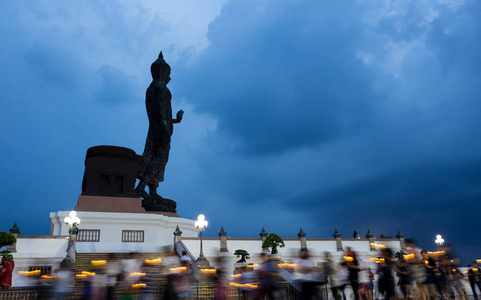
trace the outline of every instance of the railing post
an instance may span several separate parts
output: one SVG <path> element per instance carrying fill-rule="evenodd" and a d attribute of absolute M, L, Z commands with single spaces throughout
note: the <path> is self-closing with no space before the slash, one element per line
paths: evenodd
<path fill-rule="evenodd" d="M 401 230 L 398 230 L 398 234 L 396 236 L 399 240 L 401 248 L 402 251 L 406 251 L 406 248 L 404 236 L 400 231 Z"/>
<path fill-rule="evenodd" d="M 174 236 L 174 244 L 176 244 L 178 242 L 182 241 L 182 235 L 181 237 L 182 232 L 179 227 L 178 224 L 176 228 L 176 229 L 173 234 Z"/>
<path fill-rule="evenodd" d="M 369 241 L 370 247 L 370 251 L 376 251 L 376 249 L 373 244 L 374 242 L 374 235 L 370 232 L 369 228 L 366 234 L 366 237 Z"/>
<path fill-rule="evenodd" d="M 261 237 L 262 245 L 263 245 L 265 240 L 268 235 L 268 234 L 265 230 L 263 226 L 261 232 L 259 235 Z M 270 249 L 262 248 L 262 252 L 268 252 L 269 250 Z"/>
<path fill-rule="evenodd" d="M 342 243 L 341 239 L 341 235 L 337 230 L 336 228 L 335 230 L 335 234 L 334 232 L 333 236 L 336 240 L 337 251 L 343 251 Z"/>
<path fill-rule="evenodd" d="M 221 230 L 218 235 L 219 235 L 220 239 L 220 252 L 228 252 L 227 246 L 227 242 L 226 237 L 227 234 L 222 225 Z"/>
<path fill-rule="evenodd" d="M 299 238 L 301 243 L 301 250 L 307 250 L 307 244 L 306 237 L 306 233 L 303 232 L 302 227 L 301 227 L 299 232 L 298 235 Z"/>
<path fill-rule="evenodd" d="M 9 230 L 10 234 L 12 234 L 15 238 L 16 239 L 20 234 L 20 230 L 17 225 L 16 220 L 14 224 Z M 12 252 L 16 252 L 16 242 L 11 245 L 8 245 L 6 249 Z"/>

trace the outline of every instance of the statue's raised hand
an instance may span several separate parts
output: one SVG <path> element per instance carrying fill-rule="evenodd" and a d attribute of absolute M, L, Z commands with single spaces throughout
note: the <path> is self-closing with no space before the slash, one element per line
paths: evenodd
<path fill-rule="evenodd" d="M 177 116 L 177 121 L 180 122 L 182 120 L 184 112 L 183 110 L 179 110 L 177 113 L 176 118 Z"/>

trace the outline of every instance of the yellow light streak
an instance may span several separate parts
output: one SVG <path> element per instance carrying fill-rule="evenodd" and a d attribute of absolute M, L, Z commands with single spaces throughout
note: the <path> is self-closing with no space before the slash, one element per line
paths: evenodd
<path fill-rule="evenodd" d="M 152 265 L 154 265 L 162 263 L 162 258 L 157 258 L 153 259 L 147 259 L 146 258 L 145 263 Z"/>
<path fill-rule="evenodd" d="M 88 276 L 85 274 L 76 274 L 76 277 L 79 278 L 85 278 Z"/>
<path fill-rule="evenodd" d="M 180 272 L 185 271 L 188 269 L 185 267 L 178 267 L 174 268 L 170 268 L 170 271 L 173 272 Z"/>
<path fill-rule="evenodd" d="M 54 277 L 55 276 L 47 275 L 42 275 L 41 278 L 46 279 L 53 279 Z"/>
<path fill-rule="evenodd" d="M 97 266 L 105 265 L 108 262 L 105 260 L 94 260 L 90 262 L 92 263 L 90 264 Z"/>
<path fill-rule="evenodd" d="M 142 277 L 146 275 L 146 273 L 138 272 L 132 272 L 131 271 L 130 276 L 135 277 Z"/>
<path fill-rule="evenodd" d="M 228 284 L 231 286 L 237 287 L 241 287 L 239 288 L 245 287 L 253 289 L 257 289 L 258 285 L 251 284 L 245 283 L 247 284 L 242 284 L 231 282 Z"/>
<path fill-rule="evenodd" d="M 434 256 L 444 255 L 445 253 L 445 251 L 436 251 L 434 252 L 428 252 L 429 255 Z"/>
<path fill-rule="evenodd" d="M 296 268 L 297 266 L 296 264 L 292 263 L 282 263 L 278 264 L 279 267 L 284 268 Z"/>
<path fill-rule="evenodd" d="M 80 273 L 88 276 L 94 276 L 97 274 L 94 272 L 83 271 Z"/>
<path fill-rule="evenodd" d="M 383 249 L 387 247 L 383 244 L 374 243 L 370 243 L 371 246 L 377 249 L 379 249 L 377 248 Z"/>
<path fill-rule="evenodd" d="M 135 288 L 143 288 L 147 286 L 145 283 L 136 283 L 138 284 L 133 284 L 132 287 Z"/>
<path fill-rule="evenodd" d="M 35 270 L 33 271 L 21 271 L 17 272 L 21 275 L 26 276 L 35 276 L 40 275 L 41 271 L 42 270 Z"/>
<path fill-rule="evenodd" d="M 239 278 L 243 275 L 241 274 L 237 274 L 235 275 L 231 275 L 231 277 L 235 278 Z"/>
<path fill-rule="evenodd" d="M 216 273 L 216 269 L 202 269 L 199 271 L 206 273 Z"/>
<path fill-rule="evenodd" d="M 385 259 L 383 258 L 370 258 L 369 260 L 374 262 L 377 263 L 384 263 L 385 261 Z"/>
<path fill-rule="evenodd" d="M 344 260 L 348 262 L 351 262 L 355 259 L 353 257 L 349 256 L 344 256 Z"/>
<path fill-rule="evenodd" d="M 415 258 L 415 254 L 414 253 L 410 253 L 412 254 L 403 255 L 403 257 L 405 260 L 409 260 Z"/>

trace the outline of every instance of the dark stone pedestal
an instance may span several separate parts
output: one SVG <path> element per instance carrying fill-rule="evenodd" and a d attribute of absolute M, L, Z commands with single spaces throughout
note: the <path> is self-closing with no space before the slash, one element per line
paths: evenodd
<path fill-rule="evenodd" d="M 136 180 L 138 165 L 135 151 L 127 148 L 115 146 L 96 146 L 88 149 L 85 162 L 85 169 L 82 187 L 82 195 L 91 196 L 126 197 L 139 198 L 134 189 Z"/>
<path fill-rule="evenodd" d="M 162 212 L 171 213 L 176 216 L 176 202 L 169 199 L 165 199 L 160 196 L 151 196 L 146 193 L 143 201 L 134 189 L 139 165 L 138 161 L 140 157 L 132 150 L 127 148 L 115 146 L 96 146 L 88 149 L 85 162 L 85 169 L 82 187 L 82 192 L 75 210 L 82 211 L 113 212 L 131 212 L 135 213 L 148 212 Z"/>

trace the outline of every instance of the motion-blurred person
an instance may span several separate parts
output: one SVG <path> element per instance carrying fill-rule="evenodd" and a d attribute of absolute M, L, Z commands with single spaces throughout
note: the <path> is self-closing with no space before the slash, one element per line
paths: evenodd
<path fill-rule="evenodd" d="M 295 273 L 296 279 L 300 281 L 302 286 L 302 299 L 311 299 L 314 295 L 315 284 L 314 283 L 316 279 L 315 271 L 316 269 L 314 262 L 310 259 L 308 249 L 302 249 L 299 254 L 299 258 L 296 263 Z"/>
<path fill-rule="evenodd" d="M 426 277 L 424 282 L 423 283 L 424 295 L 425 293 L 426 298 L 430 298 L 434 300 L 437 300 L 437 292 L 435 282 L 435 277 L 437 269 L 436 264 L 434 260 L 431 256 L 429 256 L 426 250 L 422 250 L 421 253 L 423 259 L 425 264 L 425 271 Z"/>
<path fill-rule="evenodd" d="M 447 287 L 448 279 L 447 281 L 448 271 L 448 267 L 445 263 L 444 255 L 438 255 L 435 260 L 436 262 L 436 267 L 435 282 L 438 293 L 442 299 L 443 299 L 447 298 L 447 294 L 449 294 L 450 293 Z"/>
<path fill-rule="evenodd" d="M 258 291 L 257 299 L 265 299 L 267 296 L 267 299 L 274 299 L 274 292 L 277 288 L 277 283 L 278 269 L 276 264 L 271 257 L 270 257 L 265 253 L 261 253 L 261 257 L 262 261 L 257 272 L 258 272 L 258 276 L 260 281 L 260 285 Z"/>
<path fill-rule="evenodd" d="M 359 263 L 357 259 L 357 255 L 356 254 L 351 248 L 347 247 L 346 250 L 345 254 L 346 256 L 352 258 L 347 261 L 347 265 L 349 273 L 349 283 L 351 286 L 354 294 L 355 300 L 359 300 L 359 295 L 358 291 L 359 289 L 359 285 L 358 274 L 360 270 Z"/>
<path fill-rule="evenodd" d="M 141 270 L 141 273 L 146 275 L 144 275 L 140 278 L 142 283 L 146 285 L 141 291 L 141 299 L 144 300 L 153 300 L 156 289 L 155 290 L 156 280 L 157 276 L 159 273 L 158 267 L 144 263 Z"/>
<path fill-rule="evenodd" d="M 191 286 L 193 274 L 192 270 L 189 267 L 189 265 L 187 261 L 182 261 L 181 264 L 181 268 L 183 268 L 175 277 L 175 291 L 177 299 L 184 299 L 188 298 L 192 296 Z"/>
<path fill-rule="evenodd" d="M 338 264 L 338 268 L 337 272 L 340 283 L 340 285 L 338 288 L 338 290 L 343 300 L 346 300 L 345 289 L 349 282 L 349 272 L 347 264 L 347 262 L 343 261 Z"/>
<path fill-rule="evenodd" d="M 172 251 L 168 250 L 164 252 L 165 257 L 163 257 L 161 265 L 162 270 L 164 270 L 166 278 L 166 283 L 163 288 L 164 290 L 163 294 L 165 300 L 177 299 L 175 288 L 175 284 L 177 279 L 177 272 L 172 270 L 180 266 L 180 262 L 179 257 Z"/>
<path fill-rule="evenodd" d="M 411 274 L 411 278 L 413 283 L 412 288 L 415 298 L 422 299 L 426 298 L 424 294 L 423 283 L 426 279 L 425 272 L 425 264 L 420 253 L 422 249 L 418 248 L 414 239 L 406 239 L 406 254 L 411 256 L 408 262 L 408 268 Z"/>
<path fill-rule="evenodd" d="M 395 273 L 396 272 L 398 279 L 398 284 L 405 299 L 408 299 L 411 294 L 412 296 L 412 293 L 411 288 L 412 290 L 411 272 L 409 271 L 407 262 L 404 258 L 400 258 L 394 268 Z"/>
<path fill-rule="evenodd" d="M 174 268 L 180 266 L 180 260 L 177 254 L 173 251 L 166 251 L 165 253 L 164 251 L 164 256 L 162 260 L 161 266 L 162 266 L 164 270 L 168 271 L 170 268 Z"/>
<path fill-rule="evenodd" d="M 89 290 L 88 300 L 102 300 L 107 298 L 107 288 L 108 278 L 106 274 L 105 273 L 104 268 L 101 268 L 94 270 L 95 276 L 92 276 L 90 289 Z"/>
<path fill-rule="evenodd" d="M 176 276 L 176 274 L 172 273 L 168 273 L 166 282 L 163 294 L 163 299 L 166 300 L 173 300 L 177 299 L 175 288 Z"/>
<path fill-rule="evenodd" d="M 456 285 L 454 277 L 453 270 L 457 270 L 456 266 L 459 264 L 460 260 L 455 253 L 452 244 L 445 244 L 438 248 L 444 252 L 442 256 L 442 263 L 443 269 L 442 271 L 444 275 L 444 292 L 446 298 L 450 297 L 451 299 L 455 299 L 455 294 L 456 290 L 455 285 Z"/>
<path fill-rule="evenodd" d="M 214 280 L 216 288 L 215 296 L 214 300 L 223 300 L 227 299 L 227 274 L 225 270 L 225 262 L 223 258 L 223 257 L 218 256 L 216 260 L 216 274 L 214 278 Z"/>
<path fill-rule="evenodd" d="M 469 299 L 468 298 L 467 292 L 464 286 L 464 281 L 469 280 L 464 277 L 463 272 L 459 272 L 456 268 L 453 268 L 451 272 L 453 280 L 452 288 L 454 289 L 461 299 L 465 300 Z"/>
<path fill-rule="evenodd" d="M 107 294 L 106 299 L 109 300 L 113 300 L 114 298 L 114 294 L 115 288 L 118 282 L 121 270 L 120 262 L 117 259 L 116 261 L 114 256 L 111 252 L 108 257 L 107 263 L 105 268 L 105 272 L 107 277 Z"/>
<path fill-rule="evenodd" d="M 132 273 L 140 272 L 142 266 L 142 262 L 139 258 L 139 254 L 132 252 L 129 254 L 127 259 L 121 260 L 120 264 L 121 266 L 122 279 L 122 283 L 126 286 L 130 285 L 136 280 L 136 276 L 131 276 Z"/>
<path fill-rule="evenodd" d="M 477 265 L 476 261 L 472 261 L 471 265 L 466 266 L 468 267 L 468 277 L 469 281 L 474 297 L 477 297 L 476 286 L 477 286 L 479 291 L 481 292 L 481 280 L 480 276 L 481 274 Z"/>
<path fill-rule="evenodd" d="M 246 267 L 242 267 L 241 272 L 241 274 L 240 283 L 244 285 L 257 283 L 258 279 L 257 274 L 253 270 L 249 270 L 249 268 L 245 266 Z M 242 297 L 242 299 L 247 300 L 252 299 L 254 296 L 253 289 L 247 286 L 243 286 L 241 289 Z"/>
<path fill-rule="evenodd" d="M 359 259 L 360 272 L 359 273 L 359 290 L 358 292 L 361 299 L 368 300 L 372 300 L 373 295 L 372 293 L 373 283 L 371 279 L 371 276 L 372 272 L 370 268 L 368 268 L 364 261 L 363 261 Z"/>
<path fill-rule="evenodd" d="M 324 254 L 325 263 L 324 264 L 324 273 L 327 277 L 327 280 L 331 290 L 331 292 L 335 300 L 340 300 L 340 296 L 339 291 L 341 284 L 341 282 L 338 275 L 338 269 L 336 265 L 335 265 L 329 252 L 325 251 Z"/>
<path fill-rule="evenodd" d="M 187 265 L 188 269 L 189 269 L 193 270 L 192 259 L 190 258 L 185 250 L 182 251 L 182 256 L 180 258 L 180 262 L 181 264 L 185 262 Z"/>
<path fill-rule="evenodd" d="M 394 278 L 392 272 L 393 268 L 392 255 L 392 251 L 388 248 L 384 248 L 380 251 L 380 255 L 383 260 L 377 265 L 378 283 L 378 289 L 381 294 L 384 295 L 385 299 L 392 299 L 395 295 L 395 285 Z"/>
<path fill-rule="evenodd" d="M 374 292 L 374 282 L 375 278 L 374 274 L 370 268 L 369 271 L 368 275 L 369 279 L 369 289 L 368 300 L 373 300 Z"/>
<path fill-rule="evenodd" d="M 69 296 L 71 289 L 73 286 L 74 281 L 74 277 L 73 272 L 65 268 L 59 268 L 55 270 L 55 298 L 56 300 L 60 300 L 67 299 Z"/>

